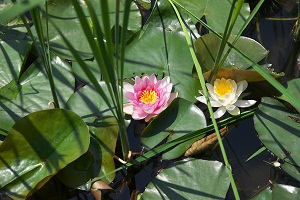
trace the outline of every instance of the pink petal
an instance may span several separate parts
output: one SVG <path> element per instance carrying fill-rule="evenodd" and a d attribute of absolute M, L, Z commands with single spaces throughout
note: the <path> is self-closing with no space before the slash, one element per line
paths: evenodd
<path fill-rule="evenodd" d="M 124 82 L 123 85 L 124 92 L 132 92 L 133 94 L 134 90 L 133 85 L 130 84 L 126 82 Z"/>
<path fill-rule="evenodd" d="M 157 81 L 155 74 L 153 74 L 149 77 L 149 81 L 154 85 L 158 82 Z"/>
<path fill-rule="evenodd" d="M 130 101 L 134 101 L 136 98 L 134 93 L 130 92 L 125 92 L 124 96 Z"/>
<path fill-rule="evenodd" d="M 145 121 L 145 122 L 149 122 L 151 119 L 151 118 L 155 116 L 155 115 L 150 114 L 146 116 Z"/>
<path fill-rule="evenodd" d="M 146 113 L 140 108 L 136 106 L 133 108 L 132 118 L 136 120 L 144 119 L 148 114 Z"/>
<path fill-rule="evenodd" d="M 127 103 L 123 105 L 123 112 L 129 115 L 132 115 L 134 106 L 132 103 Z"/>
<path fill-rule="evenodd" d="M 179 92 L 174 92 L 169 94 L 171 95 L 170 96 L 167 103 L 169 105 L 176 97 L 177 99 L 178 93 Z"/>

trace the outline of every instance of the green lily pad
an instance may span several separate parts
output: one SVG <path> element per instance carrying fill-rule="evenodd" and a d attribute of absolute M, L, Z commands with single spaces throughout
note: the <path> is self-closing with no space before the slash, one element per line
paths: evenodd
<path fill-rule="evenodd" d="M 284 162 L 286 163 L 281 164 L 281 166 L 280 167 L 287 173 L 291 176 L 298 180 L 299 182 L 300 180 L 300 167 L 295 166 L 290 164 L 291 163 Z"/>
<path fill-rule="evenodd" d="M 180 98 L 176 98 L 168 107 L 168 108 L 151 121 L 151 123 L 146 127 L 141 136 L 141 140 L 143 145 L 146 149 L 150 149 L 154 147 L 167 137 L 168 137 L 167 142 L 171 141 L 178 138 L 187 133 L 201 129 L 206 127 L 206 120 L 204 115 L 202 111 L 198 107 L 186 100 Z M 194 139 L 183 143 L 177 146 L 171 150 L 163 154 L 163 159 L 173 159 L 178 157 L 182 155 L 191 145 L 196 139 Z"/>
<path fill-rule="evenodd" d="M 0 46 L 1 50 L 0 53 L 0 88 L 4 87 L 5 85 L 9 83 L 13 80 L 18 80 L 20 73 L 21 69 L 23 69 L 23 65 L 24 65 L 28 54 L 31 48 L 32 42 L 25 40 L 10 40 L 6 41 L 0 41 Z"/>
<path fill-rule="evenodd" d="M 85 73 L 81 67 L 78 63 L 73 61 L 72 64 L 72 68 L 76 76 L 77 77 L 82 81 L 86 83 L 90 83 L 91 82 L 89 78 Z M 97 62 L 93 61 L 85 61 L 89 68 L 96 78 L 100 79 L 101 74 L 100 69 Z"/>
<path fill-rule="evenodd" d="M 92 84 L 88 84 L 81 88 L 69 98 L 66 105 L 68 109 L 72 110 L 80 116 L 81 116 L 84 121 L 90 124 L 97 120 L 97 119 L 101 119 L 107 116 L 111 116 L 113 115 L 109 108 L 101 96 Z M 99 82 L 100 86 L 101 86 L 108 97 L 110 96 L 106 85 L 105 82 Z M 109 102 L 112 104 L 112 101 Z"/>
<path fill-rule="evenodd" d="M 118 138 L 118 132 L 119 128 L 115 117 L 110 116 L 112 117 L 106 117 L 100 120 L 95 121 L 90 128 L 90 130 L 93 134 L 93 136 L 99 146 L 98 149 L 100 151 L 98 157 L 96 157 L 95 168 L 94 172 L 97 172 L 100 167 L 100 171 L 98 174 L 94 174 L 94 177 L 98 177 L 107 174 L 115 169 L 114 158 L 115 151 L 116 147 L 116 143 Z M 116 175 L 115 173 L 111 173 L 103 178 L 102 181 L 103 181 L 108 184 L 112 182 L 114 179 Z"/>
<path fill-rule="evenodd" d="M 213 68 L 215 59 L 217 55 L 218 50 L 221 43 L 221 41 L 218 37 L 211 33 L 203 36 L 199 38 L 195 41 L 195 49 L 198 60 L 204 72 L 211 70 Z M 234 46 L 246 55 L 255 62 L 259 62 L 268 55 L 268 51 L 260 44 L 254 40 L 250 38 L 241 36 L 235 44 Z M 230 67 L 234 66 L 239 69 L 246 69 L 251 66 L 241 57 L 232 50 L 226 59 L 223 65 L 225 67 Z M 228 40 L 231 44 L 236 36 L 230 36 Z M 224 50 L 223 55 L 224 56 L 229 48 L 228 49 L 228 45 Z"/>
<path fill-rule="evenodd" d="M 223 33 L 224 32 L 227 21 L 228 16 L 230 11 L 231 5 L 233 1 L 231 0 L 227 1 L 219 0 L 201 0 L 203 1 L 195 0 L 188 0 L 190 1 L 182 0 L 178 0 L 175 2 L 177 2 L 190 12 L 199 18 L 205 17 L 206 20 L 208 25 L 215 31 L 219 33 Z M 232 31 L 232 34 L 237 34 L 240 30 L 249 16 L 250 14 L 250 8 L 248 4 L 244 3 L 239 14 L 236 22 Z M 192 18 L 194 21 L 194 23 L 198 22 Z"/>
<path fill-rule="evenodd" d="M 192 102 L 195 102 L 195 96 L 199 94 L 198 91 L 200 87 L 199 81 L 192 76 L 193 61 L 184 35 L 179 22 L 171 6 L 167 0 L 161 0 L 157 6 L 148 22 L 144 32 L 133 40 L 126 48 L 124 77 L 129 78 L 135 76 L 140 76 L 144 73 L 150 75 L 154 73 L 159 75 L 157 76 L 161 78 L 165 75 L 169 75 L 175 91 L 179 92 L 179 97 L 184 98 Z M 191 27 L 192 30 L 196 32 L 195 26 L 191 23 L 190 18 L 186 18 L 185 21 L 187 25 Z"/>
<path fill-rule="evenodd" d="M 43 66 L 43 62 L 39 59 L 38 59 L 28 68 L 20 78 L 18 83 L 11 83 L 6 87 L 1 89 L 0 95 L 5 95 L 5 98 L 2 96 L 0 103 L 0 111 L 1 115 L 0 122 L 0 134 L 6 135 L 9 131 L 12 126 L 17 120 L 26 115 L 32 112 L 40 110 L 47 109 L 48 105 L 54 107 L 50 104 L 53 100 L 50 87 L 49 85 L 49 81 Z M 74 91 L 75 81 L 74 77 L 70 68 L 67 63 L 66 63 L 58 57 L 53 55 L 51 59 L 53 66 L 53 76 L 55 84 L 59 102 L 61 107 L 64 107 L 64 104 Z M 9 73 L 6 75 L 9 77 Z M 17 81 L 18 79 L 14 80 L 12 81 Z M 9 79 L 16 77 L 14 76 Z"/>
<path fill-rule="evenodd" d="M 86 125 L 79 116 L 71 111 L 62 109 L 53 109 L 49 110 L 45 110 L 32 113 L 24 117 L 16 122 L 9 133 L 6 138 L 0 146 L 1 157 L 0 162 L 0 185 L 1 191 L 5 192 L 11 197 L 15 199 L 24 199 L 30 191 L 43 185 L 53 175 L 87 151 L 89 143 L 89 133 Z"/>
<path fill-rule="evenodd" d="M 141 199 L 145 200 L 160 199 L 187 199 L 191 200 L 198 199 L 224 199 L 228 190 L 230 181 L 226 171 L 225 166 L 221 162 L 204 160 L 190 158 L 180 161 L 176 162 L 160 172 L 147 186 L 144 193 L 142 195 Z"/>
<path fill-rule="evenodd" d="M 92 170 L 93 156 L 91 152 L 87 150 L 87 152 L 58 172 L 57 177 L 61 182 L 68 186 L 72 188 L 76 188 L 81 186 L 87 183 L 92 177 Z"/>
<path fill-rule="evenodd" d="M 287 82 L 285 85 L 285 86 L 290 93 L 297 99 L 299 100 L 300 98 L 300 78 L 298 78 Z M 284 95 L 281 95 L 283 96 L 278 97 L 290 103 L 289 98 L 288 98 Z M 297 111 L 300 112 L 300 110 Z"/>
<path fill-rule="evenodd" d="M 262 101 L 255 112 L 254 117 L 254 122 L 255 128 L 258 133 L 260 139 L 263 144 L 271 151 L 277 156 L 289 163 L 295 166 L 300 166 L 300 159 L 298 155 L 300 148 L 298 143 L 300 135 L 300 130 L 299 115 L 296 114 L 287 109 L 283 104 L 276 100 L 271 98 L 262 98 Z"/>
<path fill-rule="evenodd" d="M 24 39 L 25 36 L 27 32 L 27 30 L 25 26 L 19 17 L 5 24 L 0 25 L 0 40 L 20 40 Z"/>
<path fill-rule="evenodd" d="M 259 200 L 272 200 L 291 199 L 299 199 L 300 197 L 300 188 L 295 187 L 290 185 L 278 184 L 272 184 L 272 190 L 269 186 L 254 197 L 250 199 L 255 200 L 255 199 Z"/>
<path fill-rule="evenodd" d="M 100 95 L 95 89 L 93 85 L 89 84 L 80 89 L 75 93 L 71 96 L 67 103 L 67 107 L 72 110 L 80 116 L 88 125 L 93 137 L 89 151 L 93 153 L 94 160 L 92 165 L 93 177 L 99 176 L 104 174 L 115 169 L 113 157 L 115 151 L 117 136 L 118 138 L 118 125 L 115 118 L 112 117 L 112 113 Z M 108 185 L 115 177 L 115 173 L 112 173 L 103 179 Z M 107 86 L 104 82 L 100 82 L 100 85 L 108 96 Z"/>
<path fill-rule="evenodd" d="M 93 53 L 90 48 L 87 40 L 73 5 L 72 1 L 68 0 L 51 0 L 48 4 L 48 14 L 49 20 L 57 26 L 61 32 L 65 35 L 76 50 L 83 59 L 89 59 L 93 57 Z M 65 43 L 59 34 L 56 30 L 53 24 L 49 23 L 49 31 L 50 49 L 58 55 L 62 57 L 70 60 L 74 60 L 72 53 L 68 49 Z M 141 15 L 136 4 L 132 1 L 128 30 L 134 32 L 138 31 L 141 27 Z M 106 1 L 108 2 L 110 17 L 110 21 L 111 29 L 115 24 L 116 1 Z M 101 24 L 102 17 L 100 4 L 98 0 L 92 0 L 91 3 L 93 4 L 97 14 Z M 85 14 L 88 16 L 88 10 L 84 1 L 82 1 L 81 6 Z M 122 23 L 122 12 L 124 9 L 123 3 L 120 3 L 120 20 Z M 47 16 L 43 15 L 43 21 L 45 34 L 46 36 L 46 17 Z M 91 30 L 93 25 L 91 23 L 90 25 Z"/>
<path fill-rule="evenodd" d="M 45 3 L 45 0 L 36 0 L 24 1 L 20 0 L 14 1 L 13 5 L 12 6 L 12 1 L 8 0 L 1 0 L 0 11 L 0 24 L 3 24 L 10 20 L 11 20 L 23 14 L 33 8 Z"/>

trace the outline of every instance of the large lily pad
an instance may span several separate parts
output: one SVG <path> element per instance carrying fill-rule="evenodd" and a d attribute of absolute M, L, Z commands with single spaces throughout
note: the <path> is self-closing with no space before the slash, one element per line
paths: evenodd
<path fill-rule="evenodd" d="M 300 78 L 298 78 L 287 82 L 285 85 L 285 86 L 290 93 L 297 99 L 300 100 Z M 288 102 L 290 102 L 289 97 L 288 99 L 285 95 L 281 95 L 283 96 L 278 97 Z M 300 110 L 297 111 L 300 113 Z M 297 109 L 296 107 L 295 109 Z"/>
<path fill-rule="evenodd" d="M 228 176 L 226 170 L 225 166 L 221 163 L 217 161 L 210 161 L 191 158 L 176 162 L 160 172 L 148 185 L 145 190 L 141 198 L 145 200 L 160 199 L 187 199 L 191 200 L 198 199 L 224 199 L 228 190 L 230 181 Z"/>
<path fill-rule="evenodd" d="M 173 10 L 168 1 L 164 0 L 160 0 L 156 8 L 148 22 L 146 30 L 140 37 L 136 37 L 126 48 L 126 58 L 124 75 L 127 79 L 133 76 L 141 76 L 142 73 L 151 74 L 156 73 L 160 79 L 164 75 L 169 75 L 176 91 L 179 92 L 179 96 L 195 103 L 195 95 L 198 95 L 198 91 L 200 87 L 199 81 L 192 76 L 193 61 L 184 35 L 179 22 Z M 190 18 L 186 18 L 185 20 L 192 30 L 195 30 L 195 26 L 191 23 Z"/>
<path fill-rule="evenodd" d="M 217 32 L 222 33 L 224 32 L 227 21 L 228 16 L 230 11 L 231 5 L 233 1 L 231 0 L 226 1 L 220 0 L 201 0 L 203 1 L 195 0 L 190 0 L 188 1 L 184 0 L 177 0 L 177 2 L 183 6 L 183 7 L 196 16 L 196 17 L 201 18 L 205 16 L 207 23 L 213 30 Z M 248 4 L 243 4 L 242 8 L 239 14 L 236 22 L 232 31 L 232 34 L 237 34 L 240 30 L 248 17 L 249 17 L 250 13 L 250 8 Z M 192 18 L 196 24 L 196 20 Z"/>
<path fill-rule="evenodd" d="M 7 41 L 0 41 L 0 49 L 1 47 L 0 56 L 0 88 L 11 82 L 13 80 L 17 80 L 19 77 L 21 69 L 22 69 L 32 44 L 32 42 L 25 40 L 9 40 Z"/>
<path fill-rule="evenodd" d="M 62 109 L 52 109 L 35 112 L 28 115 L 16 122 L 9 133 L 6 138 L 0 146 L 1 157 L 0 162 L 0 186 L 1 190 L 5 192 L 15 199 L 24 199 L 28 193 L 36 187 L 38 188 L 44 184 L 53 175 L 87 151 L 89 143 L 89 134 L 87 126 L 80 117 L 71 111 Z"/>
<path fill-rule="evenodd" d="M 25 36 L 27 32 L 27 30 L 25 26 L 19 17 L 15 19 L 10 21 L 10 22 L 0 25 L 0 40 L 20 40 L 24 39 Z"/>
<path fill-rule="evenodd" d="M 216 36 L 211 33 L 203 36 L 199 38 L 195 41 L 195 49 L 198 60 L 204 72 L 208 71 L 212 69 L 221 43 L 221 40 Z M 241 36 L 235 44 L 234 46 L 246 55 L 255 62 L 258 62 L 267 56 L 268 52 L 263 46 L 254 40 L 250 38 Z M 225 61 L 223 65 L 225 67 L 230 67 L 234 66 L 240 69 L 245 69 L 251 66 L 245 61 L 245 60 L 232 50 L 229 54 Z M 233 42 L 235 36 L 230 36 L 227 42 Z M 229 48 L 226 46 L 224 50 L 223 55 L 224 56 Z"/>
<path fill-rule="evenodd" d="M 167 141 L 171 141 L 178 138 L 187 133 L 201 129 L 206 127 L 206 120 L 204 115 L 202 111 L 198 107 L 186 100 L 178 98 L 173 101 L 165 111 L 160 114 L 146 127 L 141 136 L 141 140 L 143 145 L 146 149 L 150 149 L 154 147 L 160 143 L 164 138 L 168 137 Z M 173 159 L 178 157 L 184 153 L 191 145 L 195 140 L 195 139 L 182 143 L 171 150 L 163 154 L 163 159 Z"/>
<path fill-rule="evenodd" d="M 252 198 L 250 199 L 257 200 L 274 200 L 289 199 L 291 200 L 300 198 L 300 188 L 295 187 L 290 185 L 278 184 L 272 184 L 272 189 L 269 187 L 268 187 Z"/>
<path fill-rule="evenodd" d="M 98 157 L 94 158 L 96 159 L 94 165 L 94 172 L 93 177 L 99 176 L 97 177 L 107 174 L 115 169 L 114 158 L 115 151 L 116 147 L 116 143 L 118 138 L 118 132 L 119 128 L 116 120 L 115 117 L 106 117 L 102 119 L 95 121 L 90 128 L 91 133 L 92 132 L 95 139 L 97 143 L 98 147 L 97 149 L 100 151 Z M 112 182 L 114 179 L 116 174 L 115 173 L 111 173 L 103 178 L 102 181 L 103 181 L 108 184 Z M 97 173 L 97 172 L 100 168 L 100 172 Z"/>
<path fill-rule="evenodd" d="M 30 66 L 20 78 L 18 83 L 13 82 L 8 85 L 11 87 L 6 87 L 1 89 L 0 94 L 1 94 L 0 101 L 0 111 L 1 115 L 0 122 L 0 134 L 7 134 L 10 129 L 15 122 L 20 118 L 32 112 L 48 108 L 48 102 L 51 107 L 51 103 L 53 100 L 49 84 L 49 81 L 44 69 L 42 60 L 38 59 Z M 75 80 L 69 65 L 56 56 L 52 56 L 51 60 L 53 67 L 52 71 L 58 97 L 59 102 L 61 107 L 64 107 L 64 104 L 74 91 Z M 10 76 L 8 72 L 6 76 Z M 19 79 L 15 79 L 12 81 L 16 81 Z"/>
<path fill-rule="evenodd" d="M 263 98 L 262 101 L 255 112 L 254 118 L 254 122 L 255 128 L 259 135 L 260 139 L 265 146 L 277 156 L 289 163 L 295 166 L 300 166 L 300 157 L 297 155 L 300 149 L 298 141 L 299 141 L 300 133 L 299 115 L 296 114 L 287 109 L 283 104 L 276 100 L 271 98 Z"/>
<path fill-rule="evenodd" d="M 71 0 L 52 0 L 48 2 L 48 16 L 53 24 L 49 23 L 49 32 L 50 48 L 56 53 L 62 57 L 70 60 L 74 59 L 63 40 L 53 25 L 54 24 L 58 27 L 61 32 L 65 35 L 83 59 L 93 58 L 93 54 L 90 48 L 87 40 L 83 30 L 82 31 L 81 25 Z M 141 26 L 141 15 L 137 7 L 134 2 L 132 2 L 128 30 L 135 32 L 139 30 Z M 106 1 L 108 2 L 110 17 L 110 21 L 111 29 L 115 24 L 116 1 Z M 91 3 L 93 4 L 100 21 L 100 23 L 102 19 L 101 8 L 98 0 L 92 0 Z M 84 1 L 81 1 L 81 6 L 88 18 L 88 10 Z M 124 5 L 120 3 L 120 20 L 122 23 L 122 12 L 124 9 Z M 43 24 L 46 24 L 46 18 L 44 14 Z M 92 30 L 92 24 L 90 24 Z M 44 25 L 44 30 L 46 27 Z"/>
<path fill-rule="evenodd" d="M 81 88 L 75 93 L 70 97 L 67 103 L 67 108 L 68 108 L 76 113 L 80 116 L 82 117 L 82 119 L 90 125 L 98 119 L 100 119 L 100 120 L 106 116 L 111 116 L 113 115 L 107 104 L 105 102 L 101 96 L 92 84 L 88 84 Z M 107 86 L 106 86 L 105 82 L 99 82 L 100 85 L 103 89 L 105 93 L 108 97 L 110 97 Z M 112 106 L 112 102 L 110 98 L 110 103 Z"/>

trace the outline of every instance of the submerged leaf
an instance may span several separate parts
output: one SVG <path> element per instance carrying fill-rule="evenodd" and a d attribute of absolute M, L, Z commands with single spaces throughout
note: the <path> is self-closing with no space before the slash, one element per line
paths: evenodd
<path fill-rule="evenodd" d="M 258 73 L 257 71 L 253 70 L 249 70 L 234 68 L 221 68 L 218 72 L 216 78 L 220 78 L 231 79 L 237 82 L 239 82 L 245 80 L 248 82 L 254 82 L 265 81 L 265 78 Z M 284 74 L 283 72 L 279 73 L 275 73 L 271 70 L 262 66 L 262 68 L 266 70 L 269 73 L 275 78 L 279 78 L 285 75 Z M 208 81 L 211 73 L 211 70 L 203 74 L 204 77 L 206 81 Z"/>
<path fill-rule="evenodd" d="M 187 157 L 202 153 L 212 148 L 219 143 L 218 142 L 218 141 L 216 133 L 213 133 L 193 143 L 191 147 L 185 152 L 184 156 L 188 156 Z M 219 130 L 221 137 L 224 137 L 228 132 L 228 127 L 226 126 Z"/>

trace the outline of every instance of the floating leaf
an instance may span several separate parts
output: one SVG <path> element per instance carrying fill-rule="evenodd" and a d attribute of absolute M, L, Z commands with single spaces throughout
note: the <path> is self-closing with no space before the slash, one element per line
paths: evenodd
<path fill-rule="evenodd" d="M 297 115 L 286 108 L 283 104 L 276 100 L 271 98 L 266 97 L 261 99 L 262 101 L 255 112 L 254 118 L 254 122 L 255 128 L 258 133 L 260 139 L 265 146 L 277 156 L 289 163 L 295 166 L 300 166 L 300 158 L 298 155 L 300 148 L 298 142 L 300 135 L 300 123 L 299 123 L 293 119 L 299 119 L 299 115 Z"/>
<path fill-rule="evenodd" d="M 85 73 L 81 67 L 78 63 L 78 62 L 73 61 L 72 64 L 72 68 L 76 76 L 77 77 L 78 77 L 80 81 L 82 81 L 86 83 L 90 83 L 91 82 L 90 79 Z M 97 79 L 100 80 L 101 75 L 100 70 L 100 69 L 97 62 L 93 61 L 85 61 L 88 67 Z"/>
<path fill-rule="evenodd" d="M 206 120 L 204 115 L 202 111 L 198 107 L 186 100 L 180 98 L 176 98 L 168 107 L 166 110 L 161 113 L 146 127 L 141 136 L 141 140 L 143 145 L 146 149 L 150 149 L 154 147 L 160 143 L 164 139 L 168 136 L 167 142 L 171 141 L 181 136 L 190 132 L 198 130 L 206 127 Z M 163 159 L 173 159 L 178 157 L 184 153 L 191 145 L 195 140 L 195 139 L 182 143 L 171 150 L 163 154 Z"/>
<path fill-rule="evenodd" d="M 8 41 L 0 41 L 0 49 L 1 47 L 0 56 L 0 88 L 11 82 L 13 80 L 18 80 L 20 73 L 21 70 L 25 64 L 26 59 L 31 47 L 32 43 L 32 42 L 25 40 L 10 40 Z"/>
<path fill-rule="evenodd" d="M 299 182 L 300 180 L 300 167 L 298 167 L 286 162 L 284 162 L 280 167 L 287 173 L 291 176 L 298 180 Z"/>
<path fill-rule="evenodd" d="M 118 138 L 118 132 L 119 128 L 115 117 L 110 116 L 112 117 L 106 117 L 100 120 L 97 120 L 91 124 L 90 129 L 90 130 L 93 134 L 95 139 L 99 146 L 100 150 L 99 156 L 96 159 L 96 161 L 95 166 L 96 164 L 99 170 L 100 168 L 100 173 L 96 174 L 94 174 L 94 177 L 98 176 L 98 177 L 108 173 L 109 172 L 113 171 L 115 169 L 114 158 L 115 151 L 116 147 L 116 143 Z M 115 177 L 115 173 L 112 173 L 108 175 L 101 181 L 103 181 L 107 184 L 111 183 L 114 179 Z"/>
<path fill-rule="evenodd" d="M 90 48 L 87 40 L 82 29 L 81 25 L 76 12 L 73 6 L 72 1 L 68 0 L 51 0 L 48 4 L 48 16 L 51 23 L 49 23 L 49 33 L 50 49 L 58 55 L 62 57 L 70 60 L 74 60 L 72 53 L 68 49 L 65 43 L 56 30 L 53 24 L 55 24 L 61 32 L 65 35 L 76 50 L 83 59 L 89 59 L 93 57 L 93 53 Z M 128 28 L 128 30 L 135 32 L 139 30 L 141 26 L 141 15 L 137 7 L 134 2 L 132 2 Z M 111 29 L 115 24 L 116 1 L 107 1 L 109 7 L 110 21 Z M 100 22 L 101 23 L 102 18 L 100 2 L 101 1 L 93 0 L 90 2 L 93 4 Z M 80 3 L 83 10 L 87 16 L 85 16 L 89 18 L 88 10 L 84 1 L 81 1 Z M 123 3 L 120 3 L 120 22 L 122 22 L 122 13 L 124 9 Z M 43 15 L 44 35 L 46 35 L 46 17 L 47 16 Z M 90 24 L 90 28 L 93 29 L 93 24 Z"/>
<path fill-rule="evenodd" d="M 15 199 L 24 199 L 30 191 L 40 187 L 53 175 L 87 151 L 89 143 L 89 133 L 86 125 L 79 116 L 71 111 L 62 109 L 53 109 L 49 110 L 45 110 L 32 113 L 17 121 L 6 138 L 0 146 L 0 178 L 1 182 L 0 185 L 1 191 L 5 192 L 11 197 Z"/>
<path fill-rule="evenodd" d="M 220 162 L 216 161 L 211 161 L 189 158 L 176 162 L 160 172 L 147 186 L 141 198 L 141 199 L 145 200 L 160 199 L 187 199 L 191 200 L 198 199 L 224 199 L 226 195 L 230 182 L 226 170 L 225 166 Z"/>
<path fill-rule="evenodd" d="M 298 78 L 287 82 L 285 87 L 286 87 L 289 92 L 298 99 L 300 99 L 300 78 Z M 280 98 L 288 102 L 289 102 L 289 98 L 287 98 L 285 97 L 287 96 L 283 95 L 278 98 Z M 297 111 L 300 113 L 300 110 Z"/>
<path fill-rule="evenodd" d="M 135 37 L 134 39 L 126 48 L 124 77 L 129 78 L 135 76 L 140 76 L 145 73 L 149 75 L 155 73 L 160 78 L 165 75 L 169 75 L 172 83 L 176 92 L 179 92 L 179 97 L 184 98 L 192 102 L 195 102 L 195 96 L 198 95 L 198 91 L 200 87 L 199 81 L 192 76 L 191 71 L 192 73 L 193 62 L 185 37 L 174 11 L 167 0 L 161 0 L 157 6 L 148 22 L 146 31 L 140 37 Z M 184 19 L 189 27 L 196 33 L 195 25 L 191 23 L 190 18 Z"/>
<path fill-rule="evenodd" d="M 226 22 L 227 24 L 227 19 L 233 1 L 231 0 L 226 1 L 220 0 L 201 0 L 203 1 L 195 0 L 188 0 L 190 1 L 182 0 L 175 0 L 180 4 L 186 9 L 197 17 L 201 18 L 205 17 L 207 23 L 211 28 L 217 32 L 221 33 L 225 30 Z M 237 34 L 240 30 L 243 25 L 250 14 L 250 9 L 249 5 L 245 3 L 243 5 L 239 14 L 236 22 L 232 31 L 232 34 Z M 195 24 L 198 21 L 194 21 Z M 191 19 L 194 20 L 193 16 Z"/>
<path fill-rule="evenodd" d="M 20 40 L 24 39 L 25 36 L 27 32 L 27 30 L 25 26 L 19 17 L 5 24 L 0 25 L 0 40 Z M 9 5 L 8 3 L 7 5 Z"/>
<path fill-rule="evenodd" d="M 0 96 L 0 112 L 1 116 L 0 121 L 0 133 L 4 134 L 6 135 L 14 123 L 20 118 L 32 112 L 48 108 L 48 103 L 53 101 L 50 87 L 48 78 L 44 69 L 43 63 L 41 59 L 37 59 L 24 73 L 20 78 L 18 83 L 12 82 L 6 87 L 1 89 L 0 94 L 1 95 L 5 94 L 5 98 Z M 61 107 L 64 107 L 64 104 L 74 91 L 75 80 L 69 65 L 56 56 L 52 55 L 51 60 L 53 66 L 52 71 L 58 97 L 59 102 Z M 9 72 L 5 76 L 10 77 Z M 19 79 L 17 78 L 12 81 L 16 81 Z"/>
<path fill-rule="evenodd" d="M 200 37 L 195 42 L 195 50 L 199 63 L 205 73 L 213 68 L 214 64 L 221 41 L 218 37 L 211 33 Z M 246 55 L 255 62 L 259 62 L 260 61 L 267 56 L 268 52 L 263 46 L 254 40 L 250 38 L 241 36 L 237 41 L 234 46 Z M 234 66 L 240 69 L 246 69 L 251 66 L 241 57 L 232 50 L 229 54 L 225 61 L 223 65 L 225 67 L 230 67 Z M 232 42 L 236 36 L 230 36 L 227 42 Z M 224 50 L 223 57 L 229 48 L 226 46 Z"/>
<path fill-rule="evenodd" d="M 268 187 L 262 191 L 252 198 L 250 199 L 255 200 L 268 200 L 272 199 L 276 200 L 285 199 L 300 199 L 300 188 L 295 187 L 290 185 L 278 184 L 272 184 L 272 188 Z"/>

